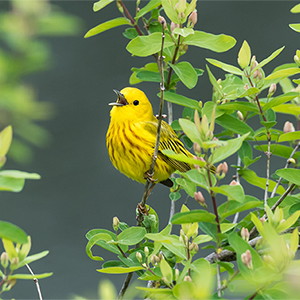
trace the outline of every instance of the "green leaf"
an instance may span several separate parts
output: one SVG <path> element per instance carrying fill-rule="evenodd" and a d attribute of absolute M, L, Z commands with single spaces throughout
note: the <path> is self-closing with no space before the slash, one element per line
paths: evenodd
<path fill-rule="evenodd" d="M 84 38 L 87 38 L 98 34 L 110 29 L 123 25 L 130 25 L 129 21 L 126 18 L 122 17 L 118 17 L 120 18 L 116 18 L 103 23 L 91 29 L 85 34 Z"/>
<path fill-rule="evenodd" d="M 148 2 L 144 7 L 140 9 L 138 13 L 137 13 L 135 18 L 136 20 L 140 18 L 157 7 L 161 4 L 161 0 L 152 0 Z"/>
<path fill-rule="evenodd" d="M 23 188 L 25 183 L 25 179 L 20 178 L 16 178 L 0 176 L 0 190 L 5 191 L 18 192 L 22 191 Z"/>
<path fill-rule="evenodd" d="M 3 129 L 0 133 L 0 157 L 5 156 L 7 153 L 10 147 L 12 139 L 13 134 L 11 126 L 7 126 L 7 127 Z"/>
<path fill-rule="evenodd" d="M 151 71 L 145 70 L 141 70 L 137 72 L 136 73 L 136 78 L 142 81 L 155 82 L 161 82 L 161 77 L 159 73 Z"/>
<path fill-rule="evenodd" d="M 277 56 L 279 55 L 281 51 L 286 47 L 284 45 L 283 47 L 275 51 L 268 57 L 258 64 L 251 72 L 252 75 L 257 69 L 261 68 L 272 60 Z"/>
<path fill-rule="evenodd" d="M 169 198 L 173 201 L 176 201 L 180 199 L 181 198 L 181 194 L 177 191 L 178 192 L 172 192 L 169 194 Z"/>
<path fill-rule="evenodd" d="M 238 154 L 244 164 L 246 163 L 244 161 L 245 157 L 249 157 L 247 158 L 252 159 L 253 157 L 252 152 L 252 148 L 248 142 L 247 141 L 243 141 L 241 148 L 238 150 Z"/>
<path fill-rule="evenodd" d="M 25 244 L 28 242 L 27 235 L 22 229 L 15 225 L 11 223 L 3 221 L 0 221 L 0 237 L 3 238 L 7 239 L 16 243 Z"/>
<path fill-rule="evenodd" d="M 243 141 L 248 137 L 249 133 L 242 135 L 241 137 L 225 141 L 228 143 L 224 146 L 221 146 L 214 151 L 212 163 L 214 164 L 214 163 L 225 160 L 225 159 L 233 154 L 238 151 L 238 150 L 241 146 Z"/>
<path fill-rule="evenodd" d="M 223 186 L 213 187 L 210 189 L 216 193 L 219 193 L 224 195 L 228 197 L 228 200 L 235 200 L 241 203 L 243 203 L 245 199 L 244 191 L 241 185 L 229 186 L 231 185 L 221 185 Z"/>
<path fill-rule="evenodd" d="M 241 75 L 241 77 L 244 73 L 240 69 L 236 67 L 219 61 L 214 59 L 206 58 L 207 61 L 213 65 L 217 66 L 218 67 L 227 72 L 232 73 L 230 74 Z"/>
<path fill-rule="evenodd" d="M 221 233 L 225 233 L 237 226 L 237 223 L 232 223 L 228 222 L 230 223 L 224 223 L 220 224 Z"/>
<path fill-rule="evenodd" d="M 300 13 L 300 4 L 298 4 L 294 6 L 290 11 L 292 13 Z"/>
<path fill-rule="evenodd" d="M 296 116 L 297 118 L 300 113 L 300 106 L 299 106 L 295 104 L 282 104 L 284 105 L 280 105 L 273 108 L 274 111 L 280 113 L 286 114 L 290 114 Z"/>
<path fill-rule="evenodd" d="M 177 14 L 175 10 L 175 7 L 173 7 L 173 2 L 168 0 L 161 0 L 161 3 L 163 7 L 164 11 L 170 20 L 176 24 L 180 24 L 180 20 L 178 18 Z"/>
<path fill-rule="evenodd" d="M 36 274 L 33 275 L 29 274 L 13 274 L 8 276 L 8 280 L 11 279 L 24 279 L 33 280 L 34 278 L 39 279 L 41 279 L 49 277 L 53 275 L 53 274 L 51 271 L 50 273 Z"/>
<path fill-rule="evenodd" d="M 209 191 L 209 188 L 207 179 L 207 174 L 205 174 L 205 176 L 196 169 L 193 169 L 188 171 L 183 175 L 185 176 L 195 183 L 199 186 Z M 211 177 L 211 179 L 215 178 L 216 177 Z M 216 182 L 211 183 L 214 185 L 215 183 Z"/>
<path fill-rule="evenodd" d="M 18 254 L 14 245 L 12 241 L 4 238 L 2 238 L 2 241 L 5 252 L 7 253 L 10 261 L 12 260 L 12 258 L 18 257 Z"/>
<path fill-rule="evenodd" d="M 278 140 L 278 142 L 294 141 L 300 139 L 300 131 L 297 131 L 293 132 L 289 132 L 281 134 Z"/>
<path fill-rule="evenodd" d="M 189 62 L 181 62 L 175 65 L 170 63 L 169 64 L 173 70 L 187 88 L 191 89 L 195 87 L 197 83 L 198 77 L 197 73 L 193 67 Z"/>
<path fill-rule="evenodd" d="M 244 41 L 241 48 L 238 54 L 238 62 L 241 68 L 243 69 L 247 68 L 250 62 L 251 56 L 251 50 L 249 46 L 249 45 L 245 39 Z"/>
<path fill-rule="evenodd" d="M 164 100 L 166 100 L 166 101 L 180 105 L 194 109 L 196 109 L 201 112 L 201 108 L 198 101 L 196 100 L 191 99 L 181 95 L 179 95 L 173 92 L 169 91 L 165 91 L 164 94 Z"/>
<path fill-rule="evenodd" d="M 215 215 L 203 210 L 192 210 L 192 211 L 180 213 L 177 213 L 172 217 L 171 222 L 173 224 L 180 224 L 198 222 L 208 222 L 216 224 L 215 223 Z"/>
<path fill-rule="evenodd" d="M 180 28 L 178 27 L 173 30 L 173 34 L 178 34 L 184 37 L 186 37 L 192 34 L 194 34 L 194 30 L 191 28 Z"/>
<path fill-rule="evenodd" d="M 204 243 L 208 242 L 212 240 L 212 237 L 208 235 L 199 235 L 192 241 L 197 244 Z"/>
<path fill-rule="evenodd" d="M 288 159 L 293 151 L 293 148 L 288 146 L 277 144 L 271 144 L 270 150 L 272 153 L 272 155 L 274 155 L 282 157 Z M 262 145 L 254 145 L 254 148 L 259 151 L 268 151 L 268 145 L 266 144 Z M 293 158 L 298 159 L 300 154 L 299 152 L 296 152 L 293 157 Z"/>
<path fill-rule="evenodd" d="M 112 267 L 101 269 L 97 269 L 98 272 L 106 274 L 123 274 L 128 273 L 135 272 L 139 270 L 143 270 L 144 268 L 141 266 L 134 266 L 136 267 L 131 267 L 127 268 L 123 267 Z"/>
<path fill-rule="evenodd" d="M 184 132 L 190 139 L 193 143 L 197 143 L 200 145 L 202 145 L 202 141 L 199 134 L 195 124 L 191 121 L 187 119 L 181 119 L 183 118 L 179 119 L 179 123 Z"/>
<path fill-rule="evenodd" d="M 293 75 L 298 74 L 300 73 L 300 69 L 298 68 L 287 68 L 289 69 L 285 69 L 277 71 L 271 74 L 264 79 L 267 80 L 275 79 L 283 77 L 288 77 Z"/>
<path fill-rule="evenodd" d="M 188 157 L 185 155 L 180 153 L 178 154 L 171 150 L 162 150 L 162 153 L 167 156 L 176 160 L 188 163 L 189 164 L 195 164 L 200 166 L 201 167 L 205 166 L 206 164 L 205 162 L 192 158 Z"/>
<path fill-rule="evenodd" d="M 252 103 L 245 102 L 233 101 L 235 102 L 225 103 L 221 105 L 218 105 L 218 109 L 223 110 L 230 110 L 228 111 L 234 110 L 238 110 L 242 112 L 246 112 L 251 111 L 258 113 L 259 111 L 257 107 Z"/>
<path fill-rule="evenodd" d="M 227 51 L 233 47 L 236 43 L 236 41 L 233 37 L 226 35 L 223 34 L 217 35 L 212 34 L 201 31 L 195 31 L 193 35 L 189 35 L 184 39 L 184 43 L 188 45 L 191 45 L 211 50 L 212 51 L 219 52 L 223 52 Z M 167 1 L 169 0 L 164 0 Z"/>
<path fill-rule="evenodd" d="M 226 218 L 231 215 L 238 213 L 236 212 L 241 212 L 243 211 L 252 209 L 261 205 L 262 201 L 261 201 L 254 197 L 246 195 L 244 203 L 241 204 L 240 202 L 236 201 L 232 201 L 226 202 L 222 204 L 218 207 L 218 214 L 220 215 L 222 219 Z"/>
<path fill-rule="evenodd" d="M 145 228 L 141 227 L 131 227 L 126 229 L 118 235 L 117 243 L 119 244 L 128 245 L 135 245 L 141 241 L 144 237 L 146 233 L 146 232 Z"/>
<path fill-rule="evenodd" d="M 112 238 L 109 234 L 105 233 L 99 233 L 90 238 L 88 243 L 86 247 L 86 252 L 90 259 L 98 261 L 102 261 L 104 260 L 102 257 L 98 256 L 94 256 L 91 250 L 91 249 L 98 241 L 103 240 L 106 242 L 112 240 Z M 117 248 L 117 247 L 113 245 L 109 245 L 111 246 L 114 246 L 114 250 L 118 254 L 121 252 L 117 249 L 116 251 L 115 248 Z"/>
<path fill-rule="evenodd" d="M 160 266 L 161 272 L 164 278 L 165 277 L 167 281 L 167 282 L 172 283 L 173 281 L 173 273 L 172 269 L 169 264 L 168 264 L 166 260 L 162 259 L 160 262 Z"/>
<path fill-rule="evenodd" d="M 49 250 L 48 252 L 47 250 L 33 255 L 28 256 L 21 261 L 20 262 L 20 263 L 18 267 L 19 268 L 26 265 L 27 264 L 29 264 L 42 258 L 46 256 L 47 254 L 48 256 Z"/>
<path fill-rule="evenodd" d="M 238 134 L 246 134 L 250 132 L 250 136 L 254 136 L 254 132 L 252 128 L 244 122 L 243 122 L 237 118 L 227 114 L 223 114 L 223 115 L 217 118 L 216 118 L 215 122 L 219 125 Z"/>
<path fill-rule="evenodd" d="M 267 122 L 264 121 L 259 122 L 266 128 L 269 129 L 275 126 L 277 123 L 276 121 L 265 121 Z"/>
<path fill-rule="evenodd" d="M 255 87 L 251 87 L 246 90 L 243 88 L 245 87 L 241 88 L 237 91 L 237 98 L 242 98 L 246 97 L 259 93 L 260 91 L 259 89 Z"/>
<path fill-rule="evenodd" d="M 128 52 L 135 56 L 145 57 L 159 52 L 161 49 L 162 38 L 162 34 L 158 32 L 155 32 L 150 35 L 144 36 L 138 36 L 129 42 L 129 43 L 126 48 Z M 169 35 L 165 36 L 164 44 L 164 48 L 167 48 L 173 45 L 174 45 L 174 43 Z"/>
<path fill-rule="evenodd" d="M 296 97 L 299 96 L 299 93 L 294 92 L 291 92 L 284 94 L 274 98 L 267 103 L 263 106 L 263 110 L 265 111 L 276 106 L 280 105 L 292 100 Z M 300 72 L 300 69 L 299 70 Z"/>
<path fill-rule="evenodd" d="M 249 183 L 262 189 L 265 189 L 266 187 L 266 178 L 258 177 L 255 172 L 251 170 L 247 170 L 243 169 L 244 170 L 238 170 L 238 172 L 240 175 L 242 177 Z M 274 181 L 270 180 L 269 181 L 269 186 L 268 191 L 270 192 L 274 189 L 276 184 Z M 279 186 L 277 190 L 278 195 L 279 194 L 283 194 L 285 191 L 283 187 L 281 186 Z"/>
<path fill-rule="evenodd" d="M 192 282 L 186 281 L 182 281 L 174 286 L 173 291 L 173 295 L 174 295 L 176 299 L 195 299 L 194 297 L 196 289 L 195 284 Z"/>
<path fill-rule="evenodd" d="M 206 66 L 209 77 L 209 79 L 211 83 L 217 92 L 221 95 L 223 95 L 223 90 L 222 92 L 221 88 L 216 79 L 210 70 L 207 64 Z"/>
<path fill-rule="evenodd" d="M 93 11 L 96 12 L 100 10 L 109 4 L 115 1 L 113 0 L 101 0 L 99 1 L 94 3 L 93 7 Z"/>
<path fill-rule="evenodd" d="M 193 182 L 184 178 L 177 178 L 176 181 L 177 184 L 181 186 L 181 188 L 185 190 L 186 192 L 190 197 L 194 197 L 194 193 L 196 192 L 196 184 Z"/>
<path fill-rule="evenodd" d="M 0 176 L 11 178 L 22 179 L 30 179 L 37 180 L 41 178 L 41 177 L 39 174 L 35 173 L 30 173 L 17 170 L 2 170 L 4 171 L 0 171 Z"/>
<path fill-rule="evenodd" d="M 283 168 L 285 169 L 280 169 L 275 172 L 278 176 L 283 178 L 290 182 L 291 182 L 297 185 L 300 185 L 300 171 L 299 169 Z"/>
<path fill-rule="evenodd" d="M 298 32 L 300 32 L 300 24 L 298 23 L 294 23 L 296 24 L 289 24 L 289 27 L 295 31 Z"/>
<path fill-rule="evenodd" d="M 296 212 L 292 214 L 289 218 L 279 224 L 276 228 L 276 232 L 280 233 L 281 232 L 293 226 L 298 219 L 300 215 L 300 211 L 296 211 Z M 300 171 L 299 169 L 298 171 Z"/>
<path fill-rule="evenodd" d="M 200 222 L 199 224 L 199 228 L 206 234 L 212 237 L 215 242 L 217 241 L 217 224 L 213 224 L 209 222 Z"/>

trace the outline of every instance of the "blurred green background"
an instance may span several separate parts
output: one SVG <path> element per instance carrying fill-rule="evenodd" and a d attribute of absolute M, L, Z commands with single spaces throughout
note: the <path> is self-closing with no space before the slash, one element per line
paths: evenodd
<path fill-rule="evenodd" d="M 1 192 L 1 220 L 13 222 L 31 235 L 33 244 L 31 254 L 49 249 L 51 253 L 45 258 L 31 265 L 35 273 L 54 272 L 52 277 L 40 281 L 44 299 L 69 299 L 75 294 L 92 299 L 97 299 L 97 287 L 100 280 L 109 277 L 119 290 L 125 276 L 108 276 L 97 273 L 96 269 L 100 268 L 101 264 L 90 260 L 85 253 L 86 240 L 85 233 L 92 228 L 112 228 L 112 218 L 116 216 L 131 225 L 135 225 L 135 207 L 142 197 L 143 186 L 127 178 L 114 169 L 108 158 L 105 143 L 105 136 L 109 121 L 109 103 L 115 100 L 114 88 L 119 90 L 128 85 L 131 67 L 141 67 L 152 60 L 145 58 L 131 57 L 125 48 L 128 41 L 122 34 L 126 26 L 110 30 L 95 37 L 84 39 L 84 34 L 91 28 L 111 18 L 118 17 L 119 13 L 114 2 L 96 14 L 92 9 L 94 1 L 58 1 L 24 0 L 22 1 L 0 1 L 0 127 L 12 124 L 14 131 L 14 142 L 4 169 L 16 169 L 39 173 L 43 178 L 39 181 L 28 181 L 20 194 Z M 263 68 L 267 75 L 279 64 L 293 62 L 293 57 L 300 44 L 300 35 L 290 29 L 288 23 L 299 23 L 299 15 L 293 15 L 289 11 L 298 1 L 198 1 L 198 23 L 194 28 L 216 34 L 224 33 L 237 38 L 237 45 L 227 53 L 219 54 L 197 48 L 190 48 L 184 60 L 190 60 L 195 67 L 205 69 L 205 58 L 214 58 L 235 65 L 238 51 L 243 41 L 247 40 L 259 62 L 281 46 L 287 46 L 276 60 Z M 168 189 L 156 186 L 148 202 L 160 215 L 160 229 L 168 223 L 169 207 Z M 179 93 L 204 102 L 211 97 L 211 86 L 205 72 L 195 89 L 188 90 L 181 84 Z M 20 299 L 37 299 L 35 283 L 18 281 L 15 287 L 4 297 Z M 154 112 L 158 112 L 157 84 L 142 83 L 137 86 L 145 91 L 154 106 Z M 224 78 L 223 72 L 213 67 L 213 72 L 217 78 Z M 132 13 L 135 6 L 135 1 L 124 1 Z M 100 255 L 107 259 L 114 257 L 103 250 Z M 181 115 L 181 107 L 175 109 L 176 119 Z M 190 198 L 189 205 L 197 207 Z M 281 119 L 278 124 L 282 124 L 287 120 Z M 180 205 L 186 198 L 182 197 Z"/>

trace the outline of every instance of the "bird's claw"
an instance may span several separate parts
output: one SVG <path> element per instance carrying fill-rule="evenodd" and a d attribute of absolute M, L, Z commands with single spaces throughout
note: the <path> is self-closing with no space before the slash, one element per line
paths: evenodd
<path fill-rule="evenodd" d="M 151 209 L 147 210 L 146 206 L 142 206 L 140 202 L 137 206 L 137 211 L 138 209 L 139 214 L 148 216 L 149 214 L 149 210 Z"/>
<path fill-rule="evenodd" d="M 151 183 L 153 184 L 154 183 L 159 179 L 155 179 L 153 178 L 154 172 L 150 174 L 148 171 L 145 173 L 144 174 L 144 179 L 146 179 Z"/>

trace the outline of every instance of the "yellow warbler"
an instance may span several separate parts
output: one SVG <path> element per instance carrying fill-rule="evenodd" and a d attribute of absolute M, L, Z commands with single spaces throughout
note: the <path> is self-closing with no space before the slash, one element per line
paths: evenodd
<path fill-rule="evenodd" d="M 108 104 L 113 106 L 110 113 L 111 119 L 106 139 L 109 156 L 115 168 L 132 179 L 142 183 L 146 181 L 146 175 L 151 165 L 156 141 L 158 121 L 154 115 L 151 104 L 145 94 L 140 89 L 128 87 L 118 91 L 114 90 L 118 97 L 117 102 Z M 181 153 L 189 157 L 194 156 L 186 149 L 173 130 L 165 121 L 162 121 L 160 142 L 158 154 L 152 178 L 157 181 L 171 188 L 173 182 L 168 178 L 176 169 L 184 173 L 194 167 L 189 164 L 172 159 L 164 155 L 161 151 L 166 149 L 170 149 L 177 153 Z"/>

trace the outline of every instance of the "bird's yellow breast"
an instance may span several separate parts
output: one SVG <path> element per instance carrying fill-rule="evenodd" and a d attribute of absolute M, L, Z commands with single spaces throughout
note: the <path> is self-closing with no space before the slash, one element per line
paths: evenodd
<path fill-rule="evenodd" d="M 156 136 L 151 134 L 144 128 L 143 123 L 136 122 L 115 120 L 112 118 L 107 134 L 106 141 L 109 155 L 114 167 L 124 174 L 132 179 L 145 184 L 145 174 L 149 169 L 151 164 L 155 146 Z M 176 170 L 159 157 L 158 157 L 155 165 L 153 178 L 158 180 L 158 182 L 165 180 Z"/>

